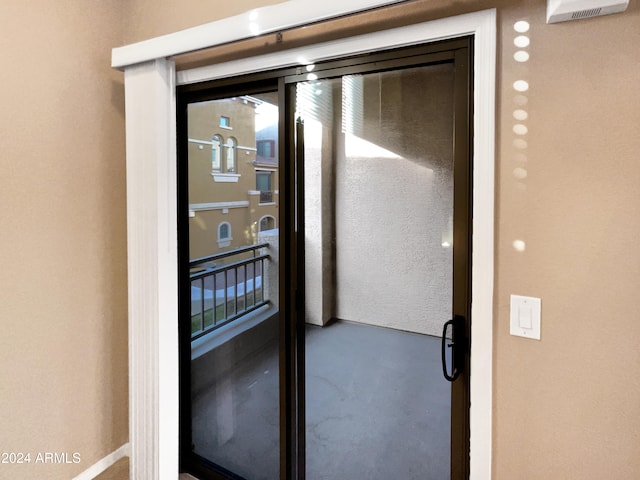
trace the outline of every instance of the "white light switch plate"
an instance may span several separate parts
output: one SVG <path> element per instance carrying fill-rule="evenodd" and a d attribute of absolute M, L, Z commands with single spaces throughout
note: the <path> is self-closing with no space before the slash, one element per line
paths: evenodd
<path fill-rule="evenodd" d="M 516 295 L 511 295 L 510 302 L 510 333 L 511 335 L 540 340 L 541 299 L 539 298 Z"/>

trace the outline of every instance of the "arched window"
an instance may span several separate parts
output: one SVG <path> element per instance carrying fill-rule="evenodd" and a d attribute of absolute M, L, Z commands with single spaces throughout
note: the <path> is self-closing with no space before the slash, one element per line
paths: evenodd
<path fill-rule="evenodd" d="M 275 219 L 272 215 L 268 215 L 262 217 L 259 222 L 259 231 L 262 231 L 275 229 L 276 224 L 275 223 Z"/>
<path fill-rule="evenodd" d="M 218 227 L 218 241 L 232 240 L 231 239 L 231 227 L 230 223 L 226 222 L 221 222 Z"/>
<path fill-rule="evenodd" d="M 226 146 L 226 172 L 232 173 L 236 173 L 236 150 L 237 142 L 234 137 L 230 137 L 227 141 Z"/>
<path fill-rule="evenodd" d="M 218 248 L 222 248 L 231 246 L 232 238 L 231 224 L 228 222 L 221 222 L 218 226 L 218 235 L 217 242 Z"/>
<path fill-rule="evenodd" d="M 212 138 L 212 172 L 221 172 L 221 160 L 223 140 L 221 136 L 216 134 Z"/>

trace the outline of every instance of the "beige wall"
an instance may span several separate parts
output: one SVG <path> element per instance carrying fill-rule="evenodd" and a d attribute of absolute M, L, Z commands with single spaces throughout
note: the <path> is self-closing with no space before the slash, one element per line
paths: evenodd
<path fill-rule="evenodd" d="M 12 0 L 0 2 L 0 53 L 3 60 L 0 96 L 0 196 L 2 233 L 0 241 L 0 451 L 31 452 L 31 464 L 18 466 L 0 465 L 0 478 L 30 478 L 69 479 L 128 441 L 127 372 L 126 232 L 123 92 L 122 75 L 110 69 L 110 48 L 122 42 L 122 3 L 118 0 L 91 2 L 80 0 L 22 2 Z M 80 464 L 58 465 L 35 464 L 37 452 L 80 453 Z"/>
<path fill-rule="evenodd" d="M 206 23 L 215 20 L 243 13 L 257 7 L 279 3 L 283 0 L 235 0 L 231 2 L 199 0 L 182 1 L 178 0 L 132 0 L 127 2 L 126 13 L 124 17 L 125 37 L 126 44 L 144 40 L 150 38 Z"/>
<path fill-rule="evenodd" d="M 640 469 L 640 382 L 637 372 L 640 362 L 640 314 L 634 304 L 640 284 L 640 257 L 637 240 L 640 236 L 640 87 L 640 3 L 632 2 L 625 14 L 546 26 L 542 1 L 501 11 L 501 66 L 499 80 L 499 133 L 495 342 L 494 467 L 496 479 L 523 478 L 618 479 L 636 478 Z M 508 336 L 509 297 L 511 293 L 542 297 L 542 340 L 538 342 Z M 517 151 L 513 145 L 514 81 L 522 78 L 529 82 L 527 148 Z M 531 21 L 531 61 L 517 66 L 512 59 L 513 22 L 522 18 Z M 513 248 L 514 240 L 524 240 L 527 249 L 520 253 Z M 527 177 L 519 181 L 515 168 L 525 168 Z"/>
<path fill-rule="evenodd" d="M 632 1 L 625 14 L 546 26 L 542 0 L 449 2 L 431 1 L 433 18 L 498 6 L 499 23 L 494 400 L 494 478 L 498 480 L 552 478 L 591 479 L 629 479 L 640 470 L 640 380 L 635 371 L 640 364 L 640 317 L 634 303 L 640 281 L 640 261 L 635 240 L 640 236 L 640 107 L 640 56 L 640 4 Z M 3 59 L 2 128 L 2 236 L 0 254 L 0 320 L 4 331 L 0 339 L 0 400 L 2 448 L 20 451 L 80 451 L 81 465 L 25 467 L 36 478 L 69 478 L 127 441 L 125 214 L 122 76 L 108 68 L 111 47 L 238 13 L 268 1 L 225 3 L 212 10 L 210 1 L 138 0 L 105 2 L 65 1 L 64 6 L 41 0 L 34 2 L 3 2 L 0 8 Z M 542 342 L 508 336 L 508 305 L 510 293 L 539 296 L 543 299 Z M 510 85 L 517 79 L 529 80 L 527 149 L 514 149 L 514 93 Z M 531 58 L 525 65 L 512 62 L 513 21 L 530 20 Z M 0 477 L 25 478 L 25 471 L 2 465 Z M 520 253 L 512 247 L 514 240 L 524 240 L 527 249 Z"/>

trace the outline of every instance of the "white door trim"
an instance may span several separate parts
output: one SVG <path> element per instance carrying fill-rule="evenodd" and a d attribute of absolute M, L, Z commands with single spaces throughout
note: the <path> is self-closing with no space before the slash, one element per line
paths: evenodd
<path fill-rule="evenodd" d="M 129 358 L 131 478 L 178 479 L 178 424 L 177 239 L 175 116 L 176 74 L 173 62 L 161 57 L 192 50 L 193 43 L 178 41 L 185 31 L 186 38 L 192 38 L 192 29 L 113 50 L 113 66 L 125 68 L 127 155 L 127 193 L 129 285 Z M 489 480 L 491 475 L 492 431 L 492 345 L 494 262 L 494 163 L 495 119 L 496 11 L 492 9 L 317 45 L 304 48 L 304 59 L 298 50 L 285 51 L 178 73 L 178 82 L 187 83 L 258 70 L 270 66 L 306 63 L 337 56 L 470 35 L 474 36 L 473 240 L 472 263 L 472 327 L 470 439 L 471 445 L 471 480 Z M 199 27 L 200 48 L 212 46 L 217 37 L 207 30 L 219 28 L 219 21 Z M 261 18 L 268 18 L 270 12 L 280 12 L 284 5 L 294 10 L 294 1 L 260 9 Z M 366 4 L 366 0 L 338 0 L 341 5 Z M 317 4 L 337 4 L 334 0 L 326 0 Z M 393 3 L 371 0 L 369 4 Z M 166 48 L 173 40 L 174 46 L 170 52 Z"/>
<path fill-rule="evenodd" d="M 324 0 L 316 2 L 305 0 L 290 0 L 270 6 L 254 9 L 244 13 L 136 43 L 112 49 L 112 67 L 122 69 L 135 64 L 184 53 L 283 30 L 377 7 L 401 2 L 407 0 Z"/>
<path fill-rule="evenodd" d="M 129 67 L 125 71 L 125 93 L 127 180 L 127 222 L 129 345 L 129 435 L 131 448 L 130 465 L 130 479 L 178 479 L 178 385 L 177 230 L 176 226 L 177 212 L 176 144 L 175 75 L 173 62 L 161 58 Z"/>

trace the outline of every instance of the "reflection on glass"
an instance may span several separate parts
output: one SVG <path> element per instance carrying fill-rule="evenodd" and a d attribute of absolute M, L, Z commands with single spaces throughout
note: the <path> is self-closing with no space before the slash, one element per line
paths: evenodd
<path fill-rule="evenodd" d="M 275 93 L 194 103 L 188 106 L 188 137 L 189 241 L 191 296 L 191 369 L 192 441 L 194 453 L 221 467 L 251 480 L 279 478 L 279 458 L 278 299 L 278 174 L 277 133 L 278 112 Z M 266 174 L 269 181 L 261 180 Z"/>
<path fill-rule="evenodd" d="M 444 322 L 451 317 L 452 291 L 453 143 L 453 66 L 447 64 L 374 74 L 358 75 L 297 84 L 297 115 L 304 120 L 305 155 L 306 385 L 306 479 L 336 479 L 449 479 L 450 409 L 450 385 L 442 377 L 439 336 Z"/>

